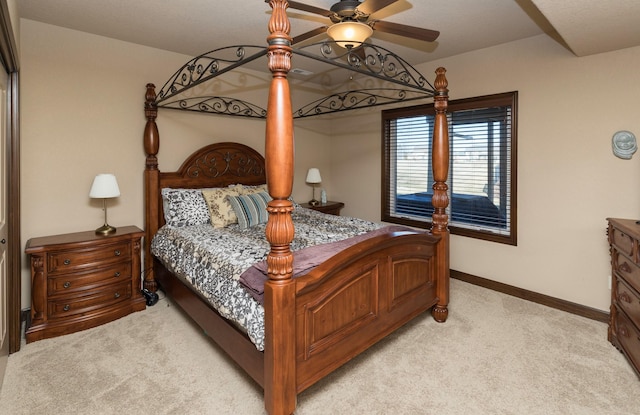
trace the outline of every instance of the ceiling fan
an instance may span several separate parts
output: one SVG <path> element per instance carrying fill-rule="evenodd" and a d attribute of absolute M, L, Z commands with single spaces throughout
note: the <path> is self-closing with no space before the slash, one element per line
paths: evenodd
<path fill-rule="evenodd" d="M 435 41 L 439 35 L 438 31 L 379 20 L 370 19 L 370 15 L 400 0 L 366 0 L 362 1 L 354 0 L 340 0 L 328 10 L 295 1 L 289 1 L 289 8 L 295 9 L 328 17 L 334 25 L 328 26 L 323 26 L 294 37 L 293 44 L 297 43 L 326 32 L 338 45 L 350 49 L 359 45 L 372 35 L 374 30 L 393 34 L 414 39 L 430 42 Z"/>

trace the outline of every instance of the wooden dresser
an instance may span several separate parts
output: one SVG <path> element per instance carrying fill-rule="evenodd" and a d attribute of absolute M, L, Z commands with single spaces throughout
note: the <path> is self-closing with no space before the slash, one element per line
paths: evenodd
<path fill-rule="evenodd" d="M 608 219 L 608 238 L 610 245 L 612 272 L 612 285 L 610 315 L 608 334 L 608 340 L 624 354 L 640 377 L 640 226 L 635 220 L 619 219 Z"/>
<path fill-rule="evenodd" d="M 31 257 L 32 291 L 31 322 L 26 332 L 27 342 L 66 334 L 97 326 L 124 316 L 133 312 L 145 309 L 145 299 L 141 292 L 141 238 L 145 235 L 142 230 L 134 226 L 118 228 L 114 234 L 107 236 L 96 235 L 94 231 L 81 232 L 29 239 L 26 246 L 26 252 Z"/>

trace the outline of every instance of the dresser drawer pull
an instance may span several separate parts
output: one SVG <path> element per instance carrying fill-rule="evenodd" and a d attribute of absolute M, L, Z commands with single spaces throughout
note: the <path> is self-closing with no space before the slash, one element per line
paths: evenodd
<path fill-rule="evenodd" d="M 70 306 L 71 305 L 67 304 L 63 307 L 63 311 L 68 311 L 70 310 Z"/>
<path fill-rule="evenodd" d="M 116 272 L 115 272 L 114 276 L 117 277 L 118 277 L 122 274 L 118 271 Z"/>
<path fill-rule="evenodd" d="M 629 337 L 629 332 L 626 327 L 623 326 L 619 328 L 619 334 L 624 337 Z"/>
<path fill-rule="evenodd" d="M 121 255 L 121 251 L 119 250 L 115 250 L 114 252 L 115 256 L 119 256 Z"/>
<path fill-rule="evenodd" d="M 120 298 L 120 293 L 118 292 L 116 292 L 114 296 L 115 299 Z"/>
<path fill-rule="evenodd" d="M 631 303 L 631 299 L 629 295 L 625 292 L 623 292 L 618 295 L 618 300 L 621 301 L 629 303 Z"/>
<path fill-rule="evenodd" d="M 629 265 L 628 263 L 624 262 L 623 263 L 619 265 L 618 270 L 623 272 L 630 273 L 632 270 Z"/>
<path fill-rule="evenodd" d="M 69 265 L 71 264 L 71 260 L 70 259 L 66 259 L 63 261 L 64 265 Z"/>
<path fill-rule="evenodd" d="M 71 286 L 71 283 L 68 281 L 63 284 L 63 288 L 67 289 L 68 288 Z"/>

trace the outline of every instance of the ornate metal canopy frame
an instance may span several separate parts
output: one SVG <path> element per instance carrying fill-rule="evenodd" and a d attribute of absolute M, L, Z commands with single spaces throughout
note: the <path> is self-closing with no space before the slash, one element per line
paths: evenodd
<path fill-rule="evenodd" d="M 434 98 L 435 89 L 425 77 L 404 59 L 387 49 L 373 44 L 363 43 L 358 48 L 348 49 L 341 48 L 334 41 L 325 41 L 293 49 L 293 54 L 317 61 L 377 80 L 377 82 L 364 86 L 337 92 L 330 92 L 325 96 L 302 106 L 293 113 L 293 118 L 301 118 L 422 99 Z M 267 47 L 247 45 L 239 45 L 220 48 L 195 57 L 183 65 L 164 85 L 157 95 L 156 102 L 157 107 L 192 111 L 224 115 L 258 118 L 266 118 L 266 108 L 236 97 L 220 96 L 211 92 L 205 83 L 241 67 L 257 59 L 267 55 Z"/>

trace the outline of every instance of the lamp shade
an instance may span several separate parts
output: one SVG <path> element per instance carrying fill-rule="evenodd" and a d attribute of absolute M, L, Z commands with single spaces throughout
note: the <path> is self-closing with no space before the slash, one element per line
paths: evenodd
<path fill-rule="evenodd" d="M 355 21 L 346 21 L 338 23 L 331 26 L 327 30 L 327 34 L 340 46 L 346 48 L 351 48 L 357 46 L 362 43 L 373 34 L 373 29 L 366 24 Z"/>
<path fill-rule="evenodd" d="M 90 198 L 109 198 L 116 197 L 120 196 L 120 192 L 116 178 L 113 174 L 98 174 L 94 180 L 89 194 Z"/>
<path fill-rule="evenodd" d="M 310 168 L 308 171 L 307 175 L 306 180 L 307 183 L 314 184 L 321 183 L 321 176 L 318 168 Z"/>

